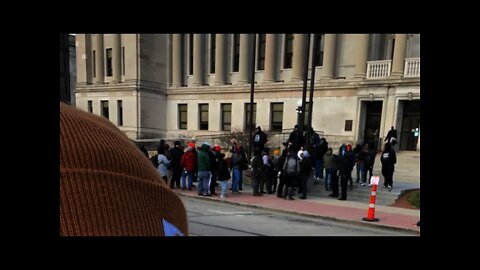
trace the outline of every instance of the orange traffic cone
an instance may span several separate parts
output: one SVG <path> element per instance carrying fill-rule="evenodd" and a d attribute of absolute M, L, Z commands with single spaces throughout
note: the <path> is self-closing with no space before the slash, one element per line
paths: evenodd
<path fill-rule="evenodd" d="M 378 222 L 380 220 L 376 218 L 374 218 L 375 206 L 376 197 L 377 185 L 375 184 L 373 184 L 371 194 L 369 207 L 368 212 L 368 217 L 361 219 L 364 221 L 374 222 Z"/>

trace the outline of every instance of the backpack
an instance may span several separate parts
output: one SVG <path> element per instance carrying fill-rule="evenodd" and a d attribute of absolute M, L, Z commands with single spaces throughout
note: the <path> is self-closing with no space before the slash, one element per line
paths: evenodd
<path fill-rule="evenodd" d="M 159 165 L 158 160 L 158 154 L 156 154 L 150 158 L 150 160 L 155 168 L 158 168 Z"/>

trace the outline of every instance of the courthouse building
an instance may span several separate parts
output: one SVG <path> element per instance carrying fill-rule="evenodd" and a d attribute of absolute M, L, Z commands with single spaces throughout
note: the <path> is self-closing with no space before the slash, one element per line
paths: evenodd
<path fill-rule="evenodd" d="M 308 65 L 310 78 L 312 60 L 315 66 L 312 125 L 315 130 L 322 131 L 327 140 L 334 142 L 358 143 L 375 138 L 383 139 L 392 125 L 399 131 L 399 150 L 420 150 L 420 34 L 314 34 L 267 34 L 255 34 L 256 45 L 253 46 L 254 34 L 76 34 L 77 83 L 76 88 L 76 106 L 92 113 L 106 117 L 133 139 L 140 139 L 217 134 L 236 129 L 247 130 L 249 126 L 247 115 L 249 109 L 252 60 L 255 53 L 255 65 L 254 86 L 255 92 L 253 125 L 275 132 L 290 129 L 297 123 L 297 107 L 302 94 L 305 65 Z"/>

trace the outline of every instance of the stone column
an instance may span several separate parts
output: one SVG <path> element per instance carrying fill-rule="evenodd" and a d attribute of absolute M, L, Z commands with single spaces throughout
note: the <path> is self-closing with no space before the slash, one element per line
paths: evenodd
<path fill-rule="evenodd" d="M 182 34 L 173 34 L 172 51 L 172 86 L 181 86 L 182 84 L 182 80 L 183 76 L 181 66 L 182 68 L 182 57 L 183 49 L 182 51 L 183 46 L 182 41 Z"/>
<path fill-rule="evenodd" d="M 121 34 L 113 34 L 113 45 L 112 52 L 113 76 L 113 81 L 117 82 L 121 82 L 122 80 L 122 67 L 121 63 L 122 63 L 121 59 L 122 55 L 121 50 Z"/>
<path fill-rule="evenodd" d="M 218 85 L 225 85 L 227 82 L 227 73 L 228 69 L 227 64 L 227 45 L 229 35 L 227 34 L 216 34 L 216 49 L 215 56 L 216 60 L 215 73 L 215 84 Z"/>
<path fill-rule="evenodd" d="M 407 34 L 396 34 L 395 36 L 394 51 L 391 76 L 396 77 L 400 77 L 403 75 L 404 71 L 404 67 L 406 51 L 407 39 Z"/>
<path fill-rule="evenodd" d="M 265 56 L 265 60 L 264 81 L 267 82 L 274 82 L 278 80 L 279 61 L 278 56 L 278 42 L 279 34 L 266 34 Z"/>
<path fill-rule="evenodd" d="M 354 78 L 363 79 L 365 79 L 366 75 L 367 59 L 368 55 L 368 51 L 369 35 L 367 34 L 355 34 L 355 40 L 356 40 L 355 44 L 356 50 L 355 69 L 355 73 Z"/>
<path fill-rule="evenodd" d="M 251 49 L 251 45 L 253 37 L 252 34 L 241 34 L 240 37 L 240 49 L 239 70 L 239 78 L 238 83 L 246 83 L 250 82 L 250 72 L 249 74 L 251 55 L 250 57 Z"/>
<path fill-rule="evenodd" d="M 92 34 L 86 34 L 84 35 L 85 39 L 85 46 L 84 55 L 78 53 L 78 50 L 77 52 L 77 56 L 81 56 L 81 60 L 85 59 L 86 71 L 86 83 L 88 84 L 92 84 L 93 82 L 93 59 L 92 61 L 93 54 L 92 52 L 94 45 L 92 42 Z M 77 73 L 79 69 L 78 64 L 77 64 Z M 77 77 L 77 81 L 81 82 L 78 79 L 78 74 Z M 77 63 L 80 62 L 79 61 L 77 57 Z"/>
<path fill-rule="evenodd" d="M 96 34 L 96 44 L 95 49 L 96 53 L 95 62 L 96 67 L 95 68 L 96 72 L 95 77 L 95 82 L 98 83 L 104 83 L 105 77 L 104 56 L 104 35 L 102 34 Z"/>
<path fill-rule="evenodd" d="M 205 85 L 205 41 L 204 34 L 194 34 L 194 65 L 193 74 L 194 78 L 193 85 L 196 86 L 201 86 Z"/>
<path fill-rule="evenodd" d="M 307 35 L 305 34 L 295 34 L 294 36 L 293 49 L 293 53 L 292 76 L 291 80 L 303 80 L 303 75 L 306 63 L 307 65 L 309 60 L 305 59 L 305 52 L 307 45 L 306 40 L 307 42 Z"/>
<path fill-rule="evenodd" d="M 333 79 L 334 73 L 335 56 L 336 48 L 336 34 L 325 34 L 324 49 L 324 54 L 321 80 L 328 80 Z"/>

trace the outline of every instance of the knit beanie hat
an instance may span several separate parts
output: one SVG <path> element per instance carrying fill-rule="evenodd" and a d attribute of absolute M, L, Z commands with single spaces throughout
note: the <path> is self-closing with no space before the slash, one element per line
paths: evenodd
<path fill-rule="evenodd" d="M 60 102 L 60 236 L 153 236 L 188 235 L 187 217 L 185 208 L 178 195 L 169 189 L 147 157 L 116 127 L 107 119 L 77 109 Z"/>

